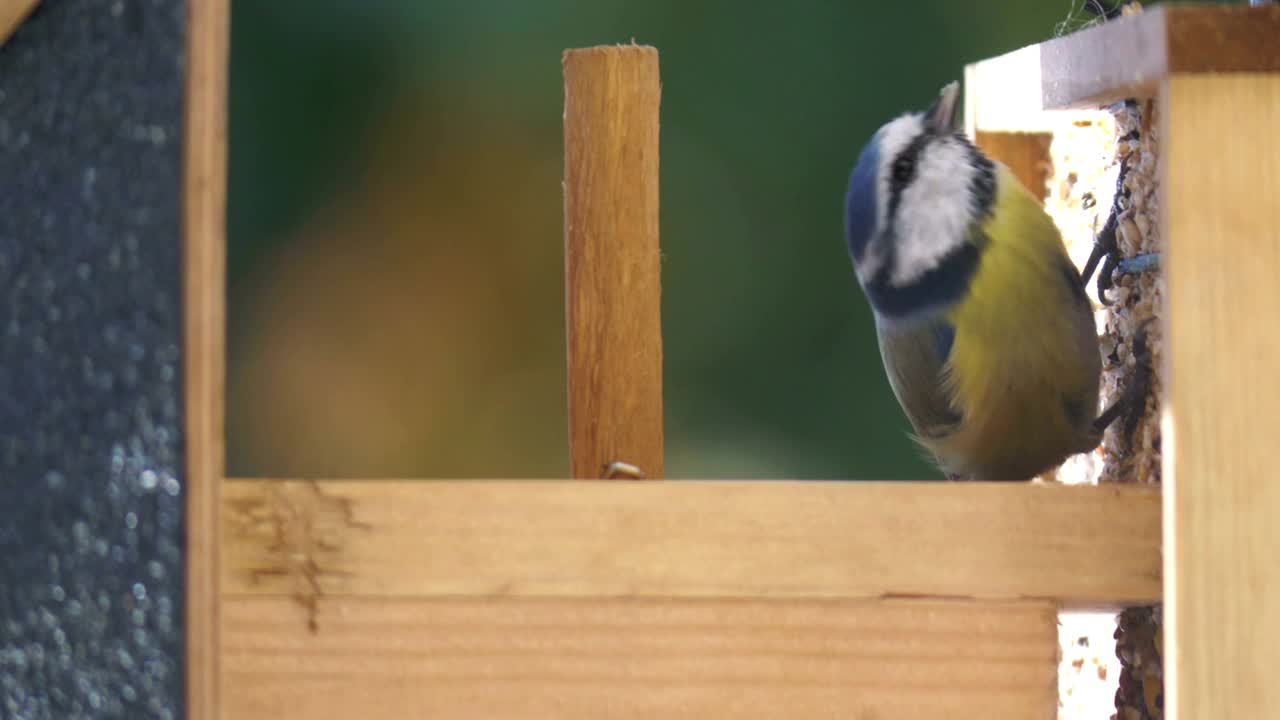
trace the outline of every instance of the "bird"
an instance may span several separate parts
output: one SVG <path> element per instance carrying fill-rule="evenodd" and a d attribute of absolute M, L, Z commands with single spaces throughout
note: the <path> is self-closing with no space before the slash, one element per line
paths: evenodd
<path fill-rule="evenodd" d="M 955 129 L 960 87 L 954 82 L 944 86 L 927 110 L 902 114 L 880 127 L 862 149 L 849 176 L 844 222 L 847 247 L 856 278 L 873 313 L 881 357 L 890 385 L 914 432 L 914 436 L 950 480 L 1026 481 L 1053 469 L 1069 457 L 1098 447 L 1107 426 L 1145 395 L 1145 374 L 1107 411 L 1098 413 L 1102 357 L 1092 307 L 1085 289 L 1087 281 L 1070 259 L 1060 233 L 1039 202 L 1004 165 L 992 159 Z M 1135 353 L 1145 353 L 1145 327 L 1135 341 Z"/>

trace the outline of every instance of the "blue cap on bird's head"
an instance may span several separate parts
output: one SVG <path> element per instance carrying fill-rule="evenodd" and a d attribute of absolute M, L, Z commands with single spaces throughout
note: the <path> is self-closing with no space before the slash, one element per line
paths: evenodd
<path fill-rule="evenodd" d="M 879 169 L 879 130 L 863 148 L 851 173 L 845 202 L 845 226 L 848 249 L 856 268 L 876 227 L 877 215 L 877 201 L 876 180 Z"/>
<path fill-rule="evenodd" d="M 885 316 L 906 315 L 947 301 L 968 275 L 940 276 L 934 271 L 965 248 L 968 225 L 989 209 L 994 184 L 991 163 L 954 130 L 959 108 L 959 84 L 953 81 L 944 87 L 927 111 L 903 114 L 878 129 L 862 151 L 850 175 L 845 207 L 846 242 L 858 279 L 878 313 Z"/>

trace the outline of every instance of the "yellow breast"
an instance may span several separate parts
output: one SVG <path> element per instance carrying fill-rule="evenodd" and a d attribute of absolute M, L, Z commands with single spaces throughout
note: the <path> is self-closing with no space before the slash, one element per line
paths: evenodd
<path fill-rule="evenodd" d="M 1091 309 L 1068 273 L 1076 273 L 1055 226 L 1036 201 L 1002 165 L 997 168 L 998 193 L 991 217 L 983 228 L 987 243 L 966 297 L 948 312 L 956 332 L 945 372 L 944 387 L 963 422 L 948 436 L 923 441 L 949 472 L 977 479 L 1026 479 L 1052 467 L 1082 449 L 1083 438 L 1096 413 L 1101 364 Z"/>

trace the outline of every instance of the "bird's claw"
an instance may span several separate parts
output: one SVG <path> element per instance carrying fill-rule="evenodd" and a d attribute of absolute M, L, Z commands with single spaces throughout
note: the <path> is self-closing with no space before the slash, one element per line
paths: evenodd
<path fill-rule="evenodd" d="M 1098 269 L 1097 285 L 1097 296 L 1101 305 L 1108 306 L 1112 304 L 1105 294 L 1114 284 L 1112 275 L 1121 262 L 1120 251 L 1117 236 L 1122 199 L 1128 197 L 1128 191 L 1124 186 L 1124 181 L 1128 168 L 1128 156 L 1121 158 L 1113 204 L 1107 220 L 1102 229 L 1095 238 L 1092 252 L 1081 274 L 1082 281 L 1086 286 L 1094 273 Z M 1098 268 L 1099 262 L 1103 265 Z"/>
<path fill-rule="evenodd" d="M 1145 411 L 1146 398 L 1150 390 L 1152 368 L 1151 363 L 1152 359 L 1148 339 L 1148 328 L 1155 318 L 1147 318 L 1139 324 L 1132 338 L 1131 351 L 1135 361 L 1134 373 L 1118 400 L 1094 421 L 1094 430 L 1099 438 L 1116 419 L 1123 417 L 1122 436 L 1127 444 L 1135 431 Z"/>
<path fill-rule="evenodd" d="M 1114 231 L 1111 237 L 1110 246 L 1107 250 L 1096 282 L 1097 296 L 1100 303 L 1104 306 L 1110 306 L 1113 302 L 1107 298 L 1106 294 L 1114 285 L 1113 273 L 1120 263 L 1121 258 L 1118 247 L 1114 241 Z"/>
<path fill-rule="evenodd" d="M 1132 352 L 1135 362 L 1134 372 L 1122 398 L 1127 406 L 1122 431 L 1127 444 L 1136 430 L 1146 408 L 1146 398 L 1150 390 L 1152 369 L 1152 357 L 1148 341 L 1148 328 L 1155 318 L 1149 317 L 1138 326 L 1132 341 Z"/>

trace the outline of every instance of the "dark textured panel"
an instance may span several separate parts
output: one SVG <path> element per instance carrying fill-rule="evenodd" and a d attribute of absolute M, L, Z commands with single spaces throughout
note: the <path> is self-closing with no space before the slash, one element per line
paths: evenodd
<path fill-rule="evenodd" d="M 181 718 L 183 557 L 180 349 L 180 170 L 184 4 L 178 0 L 46 0 L 0 51 L 0 718 Z"/>

